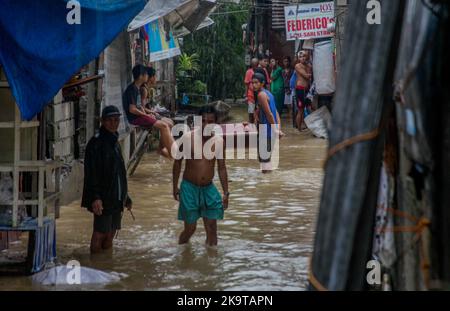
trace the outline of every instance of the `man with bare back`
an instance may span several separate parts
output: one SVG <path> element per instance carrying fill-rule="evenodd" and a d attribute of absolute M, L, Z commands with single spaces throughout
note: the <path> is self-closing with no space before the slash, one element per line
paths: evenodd
<path fill-rule="evenodd" d="M 225 163 L 223 148 L 224 145 L 222 137 L 212 135 L 208 136 L 203 135 L 204 128 L 209 124 L 215 124 L 217 120 L 217 116 L 213 106 L 208 106 L 202 110 L 202 124 L 201 143 L 202 153 L 200 159 L 195 159 L 194 155 L 196 146 L 194 135 L 196 135 L 195 131 L 186 134 L 188 139 L 191 143 L 191 155 L 188 160 L 187 158 L 182 182 L 179 188 L 178 183 L 183 159 L 175 160 L 173 167 L 173 195 L 175 200 L 179 201 L 178 219 L 184 221 L 184 229 L 179 238 L 179 244 L 183 244 L 188 243 L 196 228 L 196 223 L 199 218 L 203 218 L 203 221 L 206 233 L 206 242 L 207 246 L 217 246 L 217 220 L 223 219 L 224 213 L 228 206 L 228 200 L 229 196 L 227 171 Z M 216 161 L 218 165 L 218 172 L 223 191 L 223 195 L 220 194 L 213 182 Z M 211 150 L 213 155 L 205 156 L 203 150 L 206 143 L 213 143 Z M 220 152 L 223 156 L 217 158 L 215 146 L 223 146 Z"/>

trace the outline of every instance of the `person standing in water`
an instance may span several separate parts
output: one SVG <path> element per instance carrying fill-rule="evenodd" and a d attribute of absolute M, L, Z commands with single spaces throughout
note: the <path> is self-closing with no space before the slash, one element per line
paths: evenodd
<path fill-rule="evenodd" d="M 116 231 L 121 229 L 121 220 L 124 208 L 131 210 L 132 206 L 132 202 L 128 194 L 127 179 L 127 175 L 123 158 L 120 146 L 118 142 L 118 135 L 117 130 L 120 123 L 120 113 L 117 107 L 113 106 L 107 106 L 102 110 L 101 121 L 101 127 L 98 134 L 91 138 L 87 145 L 86 150 L 84 164 L 84 185 L 81 206 L 86 208 L 94 214 L 93 232 L 90 247 L 91 253 L 98 253 L 102 251 L 111 249 L 113 245 L 113 241 Z"/>
<path fill-rule="evenodd" d="M 284 105 L 288 111 L 288 119 L 292 119 L 292 99 L 293 99 L 290 85 L 290 81 L 293 74 L 293 71 L 291 65 L 291 59 L 288 55 L 283 58 L 283 69 L 284 67 L 282 74 L 284 85 L 284 93 L 285 91 L 284 100 Z"/>
<path fill-rule="evenodd" d="M 270 64 L 271 70 L 272 68 L 271 78 L 272 82 L 271 87 L 271 92 L 275 98 L 276 106 L 279 115 L 281 116 L 283 111 L 284 101 L 284 89 L 283 70 L 279 65 L 276 59 L 271 59 Z"/>
<path fill-rule="evenodd" d="M 266 84 L 265 84 L 267 89 L 270 90 L 271 83 L 270 76 L 268 71 L 269 65 L 269 58 L 267 55 L 263 55 L 262 57 L 261 55 L 259 62 L 259 67 L 257 67 L 263 71 L 264 71 L 265 78 L 266 80 Z M 257 72 L 255 69 L 255 73 Z"/>
<path fill-rule="evenodd" d="M 229 197 L 227 169 L 225 163 L 225 156 L 218 157 L 215 148 L 218 146 L 224 146 L 223 138 L 214 135 L 208 136 L 203 135 L 204 128 L 209 124 L 215 124 L 217 120 L 217 114 L 213 106 L 207 106 L 201 111 L 202 119 L 202 128 L 196 131 L 201 131 L 201 139 L 202 155 L 200 159 L 195 159 L 194 154 L 195 142 L 194 135 L 200 134 L 194 131 L 186 134 L 186 138 L 193 148 L 189 159 L 185 159 L 186 163 L 182 181 L 180 187 L 178 185 L 183 159 L 175 160 L 173 166 L 173 195 L 175 200 L 179 201 L 178 219 L 184 222 L 184 229 L 179 237 L 179 244 L 187 244 L 195 231 L 198 219 L 202 217 L 206 233 L 206 246 L 217 246 L 217 220 L 221 220 L 224 216 L 224 212 L 228 207 L 228 201 Z M 220 194 L 213 182 L 216 161 L 218 166 L 218 172 L 223 191 L 223 195 Z M 210 140 L 214 140 L 214 156 L 210 157 L 206 157 L 202 150 L 206 143 L 211 144 Z"/>
<path fill-rule="evenodd" d="M 312 70 L 311 66 L 309 62 L 308 53 L 305 51 L 301 51 L 299 57 L 299 63 L 295 66 L 295 70 L 297 75 L 296 88 L 297 106 L 298 108 L 296 116 L 296 122 L 298 130 L 301 131 L 304 118 L 304 111 L 306 107 L 306 96 L 308 93 L 312 76 Z"/>
<path fill-rule="evenodd" d="M 265 76 L 258 72 L 253 77 L 253 85 L 254 89 L 257 94 L 257 104 L 258 102 L 256 113 L 257 117 L 258 139 L 258 147 L 259 161 L 261 164 L 261 169 L 264 174 L 271 172 L 273 168 L 271 162 L 272 153 L 274 144 L 274 139 L 278 139 L 278 137 L 283 135 L 280 129 L 280 119 L 276 107 L 274 96 L 265 88 L 266 80 Z M 266 142 L 266 150 L 264 150 L 265 156 L 262 156 L 262 148 L 259 144 L 261 140 Z"/>
<path fill-rule="evenodd" d="M 257 58 L 253 58 L 251 62 L 251 68 L 248 69 L 246 73 L 244 81 L 246 89 L 246 98 L 248 109 L 248 113 L 249 123 L 254 123 L 254 122 L 255 100 L 253 87 L 252 82 L 252 78 L 255 72 L 255 69 L 258 68 L 259 62 Z"/>

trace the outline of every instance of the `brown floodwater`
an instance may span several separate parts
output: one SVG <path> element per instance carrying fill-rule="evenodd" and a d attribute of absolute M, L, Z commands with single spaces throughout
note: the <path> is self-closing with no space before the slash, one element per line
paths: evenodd
<path fill-rule="evenodd" d="M 301 290 L 306 288 L 308 260 L 311 253 L 323 175 L 322 166 L 327 144 L 325 140 L 315 138 L 309 133 L 301 133 L 291 128 L 289 121 L 284 120 L 283 131 L 288 135 L 280 142 L 280 165 L 278 170 L 266 175 L 260 173 L 258 160 L 227 160 L 230 194 L 229 208 L 225 213 L 225 219 L 218 224 L 219 244 L 216 249 L 206 248 L 203 224 L 199 222 L 197 231 L 188 245 L 177 246 L 177 237 L 182 229 L 182 223 L 177 220 L 177 202 L 172 198 L 171 162 L 153 153 L 146 154 L 136 172 L 129 180 L 130 192 L 134 202 L 133 210 L 136 220 L 126 211 L 123 216 L 122 229 L 114 243 L 114 251 L 91 259 L 89 253 L 89 245 L 92 229 L 92 215 L 79 207 L 79 201 L 61 208 L 61 218 L 57 220 L 57 246 L 58 262 L 65 264 L 74 258 L 84 266 L 105 271 L 123 273 L 127 275 L 119 282 L 103 286 L 75 285 L 69 289 L 154 290 Z M 59 286 L 53 287 L 33 286 L 29 277 L 0 277 L 0 290 L 67 289 Z M 232 114 L 235 122 L 244 121 L 247 112 L 240 108 L 233 108 Z M 216 184 L 221 191 L 220 183 L 216 175 Z"/>

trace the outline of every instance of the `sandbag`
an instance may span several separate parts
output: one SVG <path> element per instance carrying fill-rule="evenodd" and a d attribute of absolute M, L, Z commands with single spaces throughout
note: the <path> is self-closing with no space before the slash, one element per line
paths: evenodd
<path fill-rule="evenodd" d="M 328 139 L 328 130 L 331 119 L 331 115 L 327 107 L 325 105 L 319 109 L 313 112 L 306 117 L 304 121 L 308 128 L 313 134 L 315 136 L 319 138 L 323 138 Z"/>
<path fill-rule="evenodd" d="M 61 265 L 43 271 L 36 274 L 31 277 L 34 285 L 48 285 L 52 286 L 59 285 L 71 285 L 68 280 L 72 279 L 73 273 L 73 268 Z M 91 284 L 104 285 L 116 282 L 118 282 L 127 275 L 114 272 L 108 273 L 90 268 L 86 267 L 79 267 L 80 277 L 80 284 Z"/>

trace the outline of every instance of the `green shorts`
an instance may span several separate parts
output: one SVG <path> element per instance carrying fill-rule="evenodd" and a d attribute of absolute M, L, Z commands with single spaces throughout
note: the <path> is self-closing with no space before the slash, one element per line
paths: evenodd
<path fill-rule="evenodd" d="M 186 180 L 182 180 L 180 188 L 180 201 L 178 213 L 178 219 L 186 222 L 189 224 L 195 223 L 201 217 L 218 220 L 223 219 L 224 213 L 222 201 L 222 197 L 213 183 L 206 186 L 198 186 Z"/>

